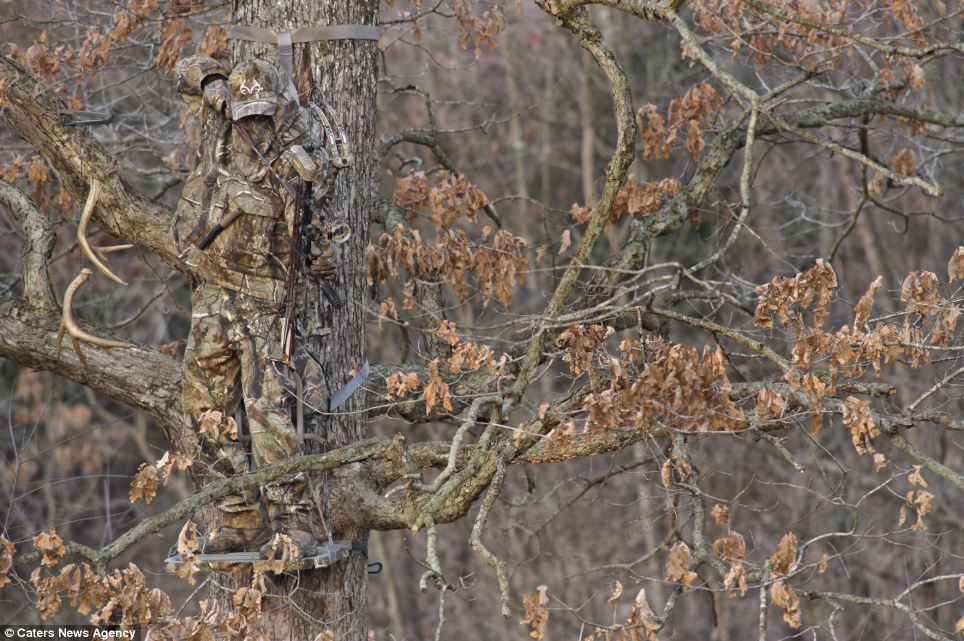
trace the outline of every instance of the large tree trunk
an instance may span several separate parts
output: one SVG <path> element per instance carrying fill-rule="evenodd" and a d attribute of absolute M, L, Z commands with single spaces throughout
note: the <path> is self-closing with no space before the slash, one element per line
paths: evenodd
<path fill-rule="evenodd" d="M 350 372 L 366 360 L 365 296 L 365 252 L 368 236 L 368 219 L 373 197 L 374 149 L 374 121 L 376 101 L 377 44 L 372 41 L 351 40 L 296 45 L 294 64 L 297 76 L 309 68 L 312 82 L 322 85 L 329 101 L 342 118 L 353 148 L 354 165 L 338 175 L 331 209 L 345 216 L 355 233 L 344 248 L 338 275 L 338 289 L 347 304 L 330 315 L 331 333 L 316 352 L 324 362 L 332 391 L 349 380 Z M 275 577 L 270 588 L 273 595 L 285 595 L 285 599 L 267 598 L 261 620 L 270 639 L 313 640 L 318 633 L 330 629 L 339 641 L 362 641 L 367 638 L 367 556 L 355 552 L 331 569 L 304 571 Z M 349 2 L 306 0 L 234 0 L 233 24 L 265 27 L 278 32 L 302 26 L 377 23 L 378 0 L 353 0 Z M 327 450 L 365 437 L 364 394 L 360 390 L 333 416 L 314 417 L 307 423 L 325 438 Z M 276 48 L 253 43 L 232 42 L 233 63 L 253 57 L 276 61 Z M 334 538 L 367 540 L 367 532 L 345 524 L 336 501 L 331 507 L 335 518 Z M 230 594 L 215 590 L 211 598 L 230 600 Z M 307 89 L 299 82 L 299 90 Z"/>

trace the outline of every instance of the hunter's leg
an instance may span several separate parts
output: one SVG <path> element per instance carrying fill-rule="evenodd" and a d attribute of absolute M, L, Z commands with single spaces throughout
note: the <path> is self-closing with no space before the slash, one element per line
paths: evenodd
<path fill-rule="evenodd" d="M 197 432 L 204 451 L 203 463 L 211 466 L 217 473 L 229 476 L 247 471 L 249 458 L 248 447 L 237 439 L 230 425 L 241 398 L 240 360 L 230 341 L 231 326 L 225 315 L 226 291 L 211 285 L 201 285 L 192 294 L 192 325 L 183 362 L 183 395 L 184 411 L 191 428 Z M 205 551 L 211 552 L 259 546 L 265 535 L 263 513 L 252 491 L 228 496 L 218 501 L 217 506 L 223 515 L 223 525 L 205 546 Z"/>
<path fill-rule="evenodd" d="M 257 466 L 268 465 L 299 454 L 301 450 L 293 421 L 294 387 L 282 364 L 269 359 L 280 347 L 280 325 L 276 311 L 258 304 L 255 299 L 249 299 L 241 306 L 245 313 L 239 314 L 234 326 L 238 334 L 243 393 L 252 441 L 252 450 Z M 308 556 L 314 552 L 316 534 L 313 530 L 312 503 L 306 490 L 307 481 L 305 473 L 297 473 L 266 484 L 262 489 L 272 530 L 288 535 L 298 548 L 301 556 Z"/>

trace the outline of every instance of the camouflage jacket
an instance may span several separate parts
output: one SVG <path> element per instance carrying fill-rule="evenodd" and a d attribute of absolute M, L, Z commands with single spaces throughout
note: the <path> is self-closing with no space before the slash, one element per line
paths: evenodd
<path fill-rule="evenodd" d="M 181 62 L 178 68 L 177 87 L 188 106 L 196 111 L 201 127 L 201 139 L 194 166 L 185 184 L 171 229 L 173 243 L 184 259 L 196 267 L 201 280 L 274 303 L 282 301 L 287 267 L 289 263 L 291 230 L 297 206 L 291 194 L 262 163 L 225 114 L 204 103 L 203 96 L 205 80 L 212 76 L 228 76 L 219 63 L 205 56 L 194 56 Z M 296 194 L 303 187 L 286 151 L 290 146 L 308 142 L 309 121 L 306 111 L 286 96 L 274 114 L 274 136 L 261 152 L 276 176 L 287 182 Z M 203 251 L 195 246 L 219 223 L 238 211 L 240 215 Z"/>

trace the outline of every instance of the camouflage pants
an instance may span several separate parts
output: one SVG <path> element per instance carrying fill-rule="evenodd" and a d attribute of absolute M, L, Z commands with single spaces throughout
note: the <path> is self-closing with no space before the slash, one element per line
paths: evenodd
<path fill-rule="evenodd" d="M 201 284 L 192 294 L 192 325 L 183 362 L 183 400 L 185 414 L 211 456 L 210 464 L 222 474 L 231 475 L 249 471 L 249 455 L 257 468 L 299 454 L 300 448 L 292 421 L 293 386 L 281 367 L 270 359 L 280 345 L 280 324 L 275 306 L 265 301 L 210 284 Z M 303 473 L 282 478 L 263 487 L 262 492 L 270 507 L 283 505 L 282 512 L 309 513 L 312 503 L 305 495 L 306 482 Z M 233 521 L 243 527 L 260 526 L 261 512 L 253 493 L 226 496 L 217 505 L 222 511 L 234 514 Z M 229 430 L 211 429 L 212 416 L 232 417 L 242 403 L 247 419 L 250 447 L 228 434 Z"/>

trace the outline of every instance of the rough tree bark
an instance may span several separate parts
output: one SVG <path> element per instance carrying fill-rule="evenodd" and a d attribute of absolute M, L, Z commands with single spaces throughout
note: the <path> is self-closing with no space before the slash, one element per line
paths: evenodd
<path fill-rule="evenodd" d="M 367 245 L 369 212 L 373 199 L 375 106 L 377 71 L 377 44 L 371 41 L 351 40 L 296 45 L 294 65 L 300 92 L 305 92 L 309 83 L 321 85 L 330 103 L 342 117 L 354 154 L 354 164 L 338 176 L 331 209 L 345 216 L 354 234 L 343 250 L 337 286 L 347 305 L 329 314 L 330 335 L 313 350 L 324 361 L 332 390 L 338 389 L 366 359 L 365 295 L 365 249 Z M 328 570 L 304 571 L 275 578 L 270 591 L 290 601 L 269 600 L 282 606 L 267 608 L 261 621 L 271 639 L 314 639 L 319 632 L 329 628 L 338 640 L 361 641 L 367 637 L 367 557 L 359 552 L 352 552 L 347 560 Z M 268 28 L 278 32 L 304 26 L 348 24 L 377 24 L 378 3 L 374 0 L 353 0 L 349 2 L 298 0 L 281 3 L 274 0 L 234 0 L 233 23 Z M 336 448 L 366 436 L 364 392 L 358 391 L 334 416 L 312 417 L 308 426 L 325 439 L 324 449 Z M 276 61 L 275 47 L 234 40 L 231 51 L 234 64 L 252 56 Z M 367 531 L 354 528 L 338 517 L 337 491 L 332 499 L 336 539 L 367 539 Z M 328 476 L 316 479 L 316 499 L 321 504 Z M 231 608 L 230 594 L 216 593 L 225 608 Z M 321 446 L 312 443 L 306 448 L 318 450 Z"/>

